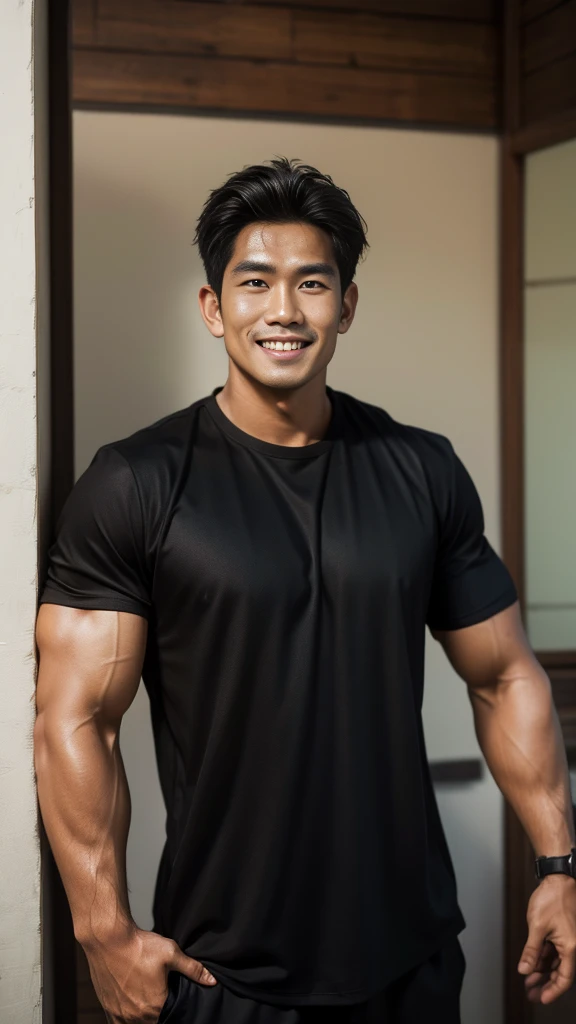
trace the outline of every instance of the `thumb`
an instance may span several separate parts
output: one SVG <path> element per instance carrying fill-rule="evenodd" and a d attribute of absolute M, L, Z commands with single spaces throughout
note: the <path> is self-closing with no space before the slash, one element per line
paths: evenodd
<path fill-rule="evenodd" d="M 176 944 L 171 960 L 168 965 L 170 969 L 174 970 L 184 975 L 190 979 L 201 984 L 210 985 L 215 985 L 217 981 L 206 967 L 199 961 L 187 956 Z"/>
<path fill-rule="evenodd" d="M 536 970 L 542 951 L 543 944 L 546 938 L 545 932 L 532 926 L 530 929 L 527 941 L 522 952 L 518 966 L 518 970 L 520 974 L 528 974 Z"/>

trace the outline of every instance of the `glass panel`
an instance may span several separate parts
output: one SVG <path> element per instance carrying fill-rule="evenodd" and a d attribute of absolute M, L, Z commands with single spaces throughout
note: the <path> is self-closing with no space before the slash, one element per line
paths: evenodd
<path fill-rule="evenodd" d="M 526 616 L 529 639 L 536 650 L 576 650 L 576 140 L 529 156 L 526 161 L 525 340 L 526 587 Z"/>

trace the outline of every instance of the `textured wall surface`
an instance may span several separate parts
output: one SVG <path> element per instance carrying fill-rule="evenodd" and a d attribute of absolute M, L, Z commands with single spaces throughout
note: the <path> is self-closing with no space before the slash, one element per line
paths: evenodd
<path fill-rule="evenodd" d="M 0 10 L 0 136 L 3 145 L 0 166 L 0 663 L 0 1018 L 3 1024 L 37 1024 L 40 1020 L 40 862 L 32 750 L 35 673 L 34 630 L 36 607 L 37 540 L 36 489 L 36 340 L 35 331 L 36 259 L 33 80 L 33 0 L 4 0 Z M 36 5 L 38 16 L 44 11 L 42 2 Z"/>

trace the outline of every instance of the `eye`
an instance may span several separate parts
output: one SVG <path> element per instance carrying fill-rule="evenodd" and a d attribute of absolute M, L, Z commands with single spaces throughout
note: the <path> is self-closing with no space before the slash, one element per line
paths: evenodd
<path fill-rule="evenodd" d="M 266 282 L 261 279 L 251 279 L 246 281 L 242 282 L 244 286 L 245 285 L 257 287 L 266 286 Z"/>
<path fill-rule="evenodd" d="M 309 280 L 303 282 L 301 286 L 307 290 L 324 289 L 326 286 L 322 283 L 318 281 L 313 280 Z"/>

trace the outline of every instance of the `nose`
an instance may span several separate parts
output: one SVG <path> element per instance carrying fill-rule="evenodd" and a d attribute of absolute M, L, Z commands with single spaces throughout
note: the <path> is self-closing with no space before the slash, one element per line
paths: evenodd
<path fill-rule="evenodd" d="M 295 324 L 302 324 L 304 320 L 303 314 L 297 299 L 297 293 L 285 283 L 278 283 L 269 290 L 269 300 L 264 318 L 267 325 L 272 326 L 276 324 L 285 327 Z"/>

